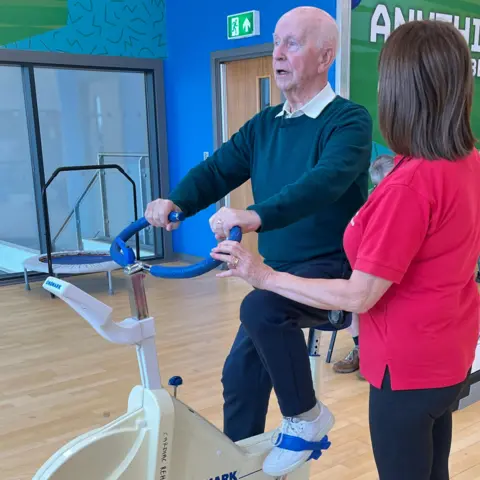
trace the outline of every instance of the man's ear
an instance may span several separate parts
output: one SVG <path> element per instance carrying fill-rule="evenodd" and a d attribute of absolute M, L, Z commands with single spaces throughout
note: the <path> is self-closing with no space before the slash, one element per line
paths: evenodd
<path fill-rule="evenodd" d="M 324 73 L 328 71 L 333 63 L 335 59 L 335 54 L 333 48 L 329 47 L 327 47 L 323 49 L 322 50 L 319 57 L 319 70 L 318 68 L 319 73 Z"/>

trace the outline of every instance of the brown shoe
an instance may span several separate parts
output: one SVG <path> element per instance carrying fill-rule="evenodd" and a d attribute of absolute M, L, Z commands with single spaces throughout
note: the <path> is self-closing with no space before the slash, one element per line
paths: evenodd
<path fill-rule="evenodd" d="M 345 374 L 346 373 L 352 373 L 359 370 L 359 348 L 355 347 L 343 360 L 336 362 L 333 366 L 333 370 L 337 373 Z"/>

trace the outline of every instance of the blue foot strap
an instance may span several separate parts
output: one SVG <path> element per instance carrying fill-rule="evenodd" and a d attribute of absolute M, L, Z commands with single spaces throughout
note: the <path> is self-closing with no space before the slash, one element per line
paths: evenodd
<path fill-rule="evenodd" d="M 322 454 L 322 450 L 327 450 L 331 446 L 331 442 L 328 440 L 328 436 L 324 436 L 320 441 L 314 442 L 309 442 L 301 438 L 289 435 L 285 435 L 281 434 L 280 437 L 280 441 L 276 445 L 276 447 L 292 451 L 313 451 L 307 461 L 311 459 L 317 460 Z"/>

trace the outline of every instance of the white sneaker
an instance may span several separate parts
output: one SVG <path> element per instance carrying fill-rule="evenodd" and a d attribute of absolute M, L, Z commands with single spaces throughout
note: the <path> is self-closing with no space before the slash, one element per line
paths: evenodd
<path fill-rule="evenodd" d="M 333 415 L 326 406 L 319 402 L 321 411 L 316 420 L 310 422 L 302 420 L 297 417 L 284 418 L 281 426 L 278 432 L 278 435 L 274 434 L 273 441 L 275 446 L 265 459 L 263 465 L 263 470 L 266 474 L 274 477 L 278 477 L 289 473 L 296 469 L 311 458 L 317 458 L 321 455 L 321 451 L 326 449 L 330 446 L 328 439 L 324 438 L 334 425 L 335 420 Z M 319 443 L 319 448 L 315 450 L 303 450 L 301 445 L 302 441 Z"/>

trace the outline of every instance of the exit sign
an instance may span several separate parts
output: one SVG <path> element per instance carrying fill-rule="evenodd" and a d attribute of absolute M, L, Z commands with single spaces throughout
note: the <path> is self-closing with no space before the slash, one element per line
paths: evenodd
<path fill-rule="evenodd" d="M 239 39 L 259 35 L 260 33 L 260 23 L 259 12 L 255 10 L 227 16 L 228 39 Z"/>

